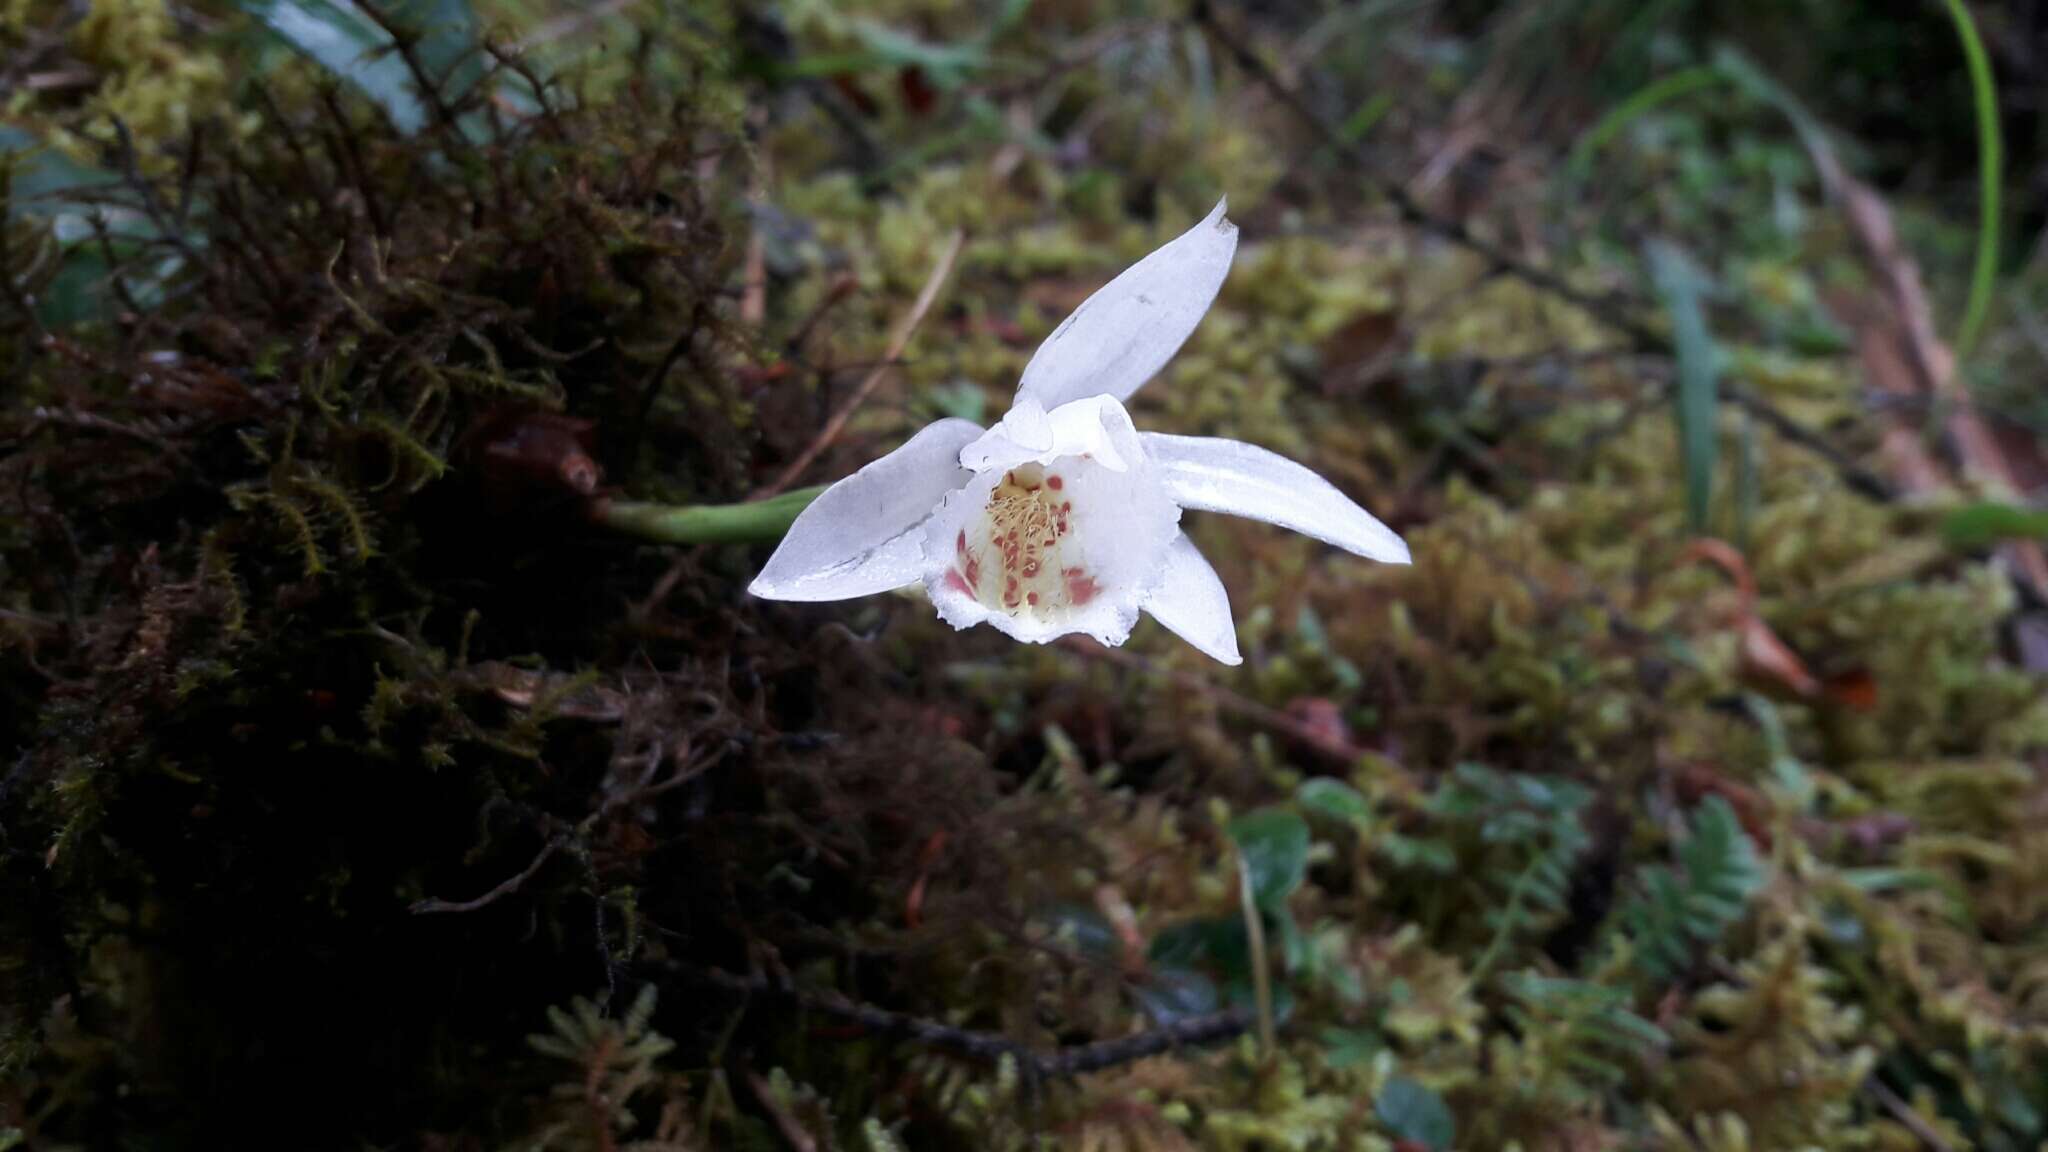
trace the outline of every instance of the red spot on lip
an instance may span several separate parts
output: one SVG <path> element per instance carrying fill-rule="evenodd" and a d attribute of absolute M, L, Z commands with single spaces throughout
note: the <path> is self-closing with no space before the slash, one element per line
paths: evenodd
<path fill-rule="evenodd" d="M 956 569 L 948 569 L 945 576 L 945 582 L 946 586 L 964 595 L 970 596 L 974 594 L 966 578 Z"/>
<path fill-rule="evenodd" d="M 1026 595 L 1026 603 L 1032 606 L 1036 606 L 1039 602 L 1039 593 L 1033 592 Z"/>
<path fill-rule="evenodd" d="M 1063 488 L 1063 480 L 1060 476 L 1052 475 L 1047 478 L 1046 482 L 1046 486 L 1051 489 L 1056 491 Z"/>
<path fill-rule="evenodd" d="M 1098 595 L 1100 590 L 1096 581 L 1081 568 L 1063 569 L 1062 574 L 1067 588 L 1069 601 L 1077 607 L 1087 604 Z"/>

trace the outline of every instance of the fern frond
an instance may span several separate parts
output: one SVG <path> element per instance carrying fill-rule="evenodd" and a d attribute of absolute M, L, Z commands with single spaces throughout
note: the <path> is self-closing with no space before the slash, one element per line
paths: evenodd
<path fill-rule="evenodd" d="M 1698 950 L 1711 946 L 1746 913 L 1751 899 L 1763 885 L 1766 871 L 1757 851 L 1729 802 L 1716 795 L 1696 809 L 1674 867 L 1657 866 L 1643 871 L 1637 892 L 1616 914 L 1623 934 L 1630 940 L 1644 969 L 1659 980 L 1674 979 L 1693 968 Z"/>

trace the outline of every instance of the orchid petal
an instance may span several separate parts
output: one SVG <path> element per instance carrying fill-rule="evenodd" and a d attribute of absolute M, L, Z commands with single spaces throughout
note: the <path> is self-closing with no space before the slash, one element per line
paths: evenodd
<path fill-rule="evenodd" d="M 1162 368 L 1188 338 L 1213 301 L 1228 272 L 1238 239 L 1236 226 L 1224 218 L 1227 202 L 1220 200 L 1208 217 L 1123 272 L 1083 302 L 1042 344 L 1024 370 L 1017 394 L 1017 401 L 1034 400 L 1049 411 L 1076 399 L 1100 394 L 1126 399 Z"/>
<path fill-rule="evenodd" d="M 1184 508 L 1227 513 L 1277 524 L 1362 556 L 1387 563 L 1409 564 L 1409 550 L 1399 536 L 1311 469 L 1262 448 L 1232 440 L 1141 433 L 1152 466 L 1173 498 Z"/>
<path fill-rule="evenodd" d="M 758 597 L 797 601 L 838 600 L 877 593 L 917 582 L 924 572 L 921 526 L 948 495 L 972 477 L 957 464 L 960 450 L 981 435 L 981 428 L 968 420 L 948 418 L 927 426 L 899 448 L 829 487 L 799 515 L 749 591 Z"/>
<path fill-rule="evenodd" d="M 1136 428 L 1120 401 L 1111 396 L 1091 396 L 1062 405 L 1048 414 L 1032 400 L 1023 400 L 998 424 L 961 452 L 961 465 L 976 472 L 1011 468 L 1030 461 L 1046 465 L 1065 457 L 1082 457 L 1118 473 L 1140 466 L 1146 457 Z"/>
<path fill-rule="evenodd" d="M 1200 651 L 1225 664 L 1236 665 L 1242 662 L 1227 592 L 1218 574 L 1189 538 L 1182 533 L 1171 544 L 1159 582 L 1142 604 L 1145 612 Z"/>

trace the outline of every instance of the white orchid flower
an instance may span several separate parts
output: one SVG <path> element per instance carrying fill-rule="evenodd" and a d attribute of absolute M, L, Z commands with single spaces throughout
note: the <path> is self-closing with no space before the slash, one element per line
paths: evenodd
<path fill-rule="evenodd" d="M 1221 512 L 1268 521 L 1377 561 L 1408 564 L 1409 550 L 1397 535 L 1313 471 L 1265 449 L 1232 440 L 1137 432 L 1123 402 L 1172 358 L 1210 306 L 1230 267 L 1238 234 L 1220 201 L 1208 217 L 1095 292 L 1048 337 L 1025 368 L 1012 409 L 987 431 L 967 419 L 941 418 L 894 451 L 826 489 L 798 518 L 749 590 L 757 597 L 822 602 L 874 594 L 921 582 L 942 618 L 960 629 L 984 622 L 1021 641 L 1040 643 L 1083 632 L 1112 647 L 1126 641 L 1142 609 L 1210 657 L 1231 665 L 1241 661 L 1226 591 L 1216 572 L 1178 527 L 1183 509 Z"/>

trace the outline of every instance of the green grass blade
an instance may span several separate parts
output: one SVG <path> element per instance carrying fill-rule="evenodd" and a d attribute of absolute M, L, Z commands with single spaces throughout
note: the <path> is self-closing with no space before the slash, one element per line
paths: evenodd
<path fill-rule="evenodd" d="M 1725 78 L 1714 67 L 1699 66 L 1672 73 L 1648 84 L 1617 105 L 1581 137 L 1572 149 L 1568 162 L 1568 170 L 1574 179 L 1584 179 L 1590 172 L 1593 156 L 1607 146 L 1622 130 L 1639 117 L 1682 96 L 1722 82 Z"/>
<path fill-rule="evenodd" d="M 1979 149 L 1979 228 L 1969 296 L 1956 344 L 1958 355 L 1968 355 L 1986 319 L 1994 291 L 2000 226 L 2000 199 L 2003 165 L 2003 146 L 1992 67 L 1972 17 L 1962 0 L 1945 0 L 1964 52 L 1972 90 Z"/>
<path fill-rule="evenodd" d="M 1653 281 L 1670 317 L 1678 371 L 1676 407 L 1689 529 L 1698 535 L 1707 532 L 1718 446 L 1716 422 L 1718 397 L 1719 353 L 1708 326 L 1701 295 L 1702 276 L 1684 254 L 1667 242 L 1654 240 L 1648 248 Z"/>

